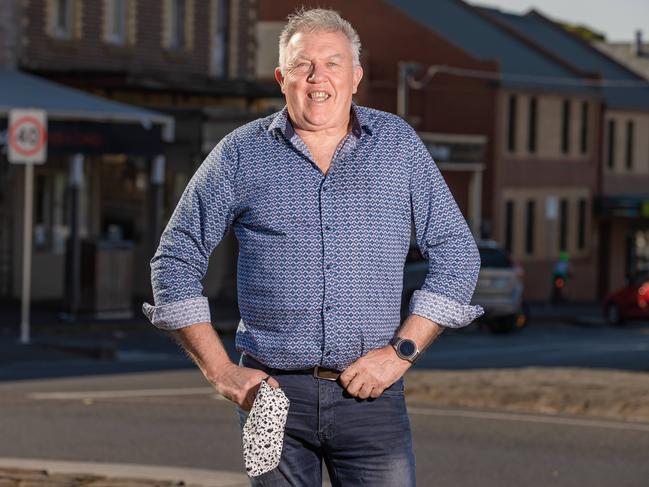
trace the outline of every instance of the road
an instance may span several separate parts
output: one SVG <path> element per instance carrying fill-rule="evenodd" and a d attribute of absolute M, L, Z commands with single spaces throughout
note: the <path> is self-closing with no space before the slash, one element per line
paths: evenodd
<path fill-rule="evenodd" d="M 611 327 L 600 324 L 574 324 L 549 321 L 545 322 L 533 322 L 526 328 L 510 335 L 493 335 L 474 325 L 458 330 L 447 330 L 436 340 L 417 363 L 415 368 L 452 369 L 461 370 L 487 368 L 503 368 L 537 366 L 551 366 L 588 367 L 638 371 L 649 371 L 649 322 L 633 322 L 621 327 Z M 170 337 L 148 325 L 145 333 L 130 334 L 121 332 L 116 339 L 117 349 L 117 361 L 83 360 L 58 361 L 53 368 L 46 363 L 30 362 L 4 363 L 0 355 L 0 382 L 9 380 L 165 370 L 195 367 Z M 238 360 L 233 334 L 223 334 L 221 339 L 233 360 Z"/>
<path fill-rule="evenodd" d="M 120 335 L 117 361 L 68 360 L 2 363 L 0 367 L 0 457 L 14 457 L 161 465 L 243 472 L 240 437 L 234 408 L 210 389 L 200 374 L 166 334 L 159 333 L 142 336 Z M 542 486 L 649 486 L 649 425 L 507 413 L 439 409 L 409 403 L 417 460 L 418 485 L 499 487 L 511 485 Z M 464 369 L 492 367 L 519 367 L 531 365 L 601 367 L 649 371 L 649 323 L 634 323 L 621 328 L 548 322 L 536 323 L 512 336 L 495 336 L 474 327 L 443 333 L 417 364 L 417 368 Z M 235 357 L 233 337 L 224 335 L 224 344 Z"/>
<path fill-rule="evenodd" d="M 182 370 L 0 383 L 0 432 L 0 457 L 15 457 L 161 465 L 243 472 L 240 435 L 233 406 L 208 388 L 198 370 Z M 649 478 L 649 425 L 534 415 L 442 409 L 409 404 L 417 461 L 418 484 L 424 486 L 464 486 L 499 487 L 511 485 L 542 486 L 647 486 Z"/>

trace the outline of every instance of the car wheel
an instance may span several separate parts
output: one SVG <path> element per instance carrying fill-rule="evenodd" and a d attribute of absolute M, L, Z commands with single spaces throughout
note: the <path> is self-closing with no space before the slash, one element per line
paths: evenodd
<path fill-rule="evenodd" d="M 510 316 L 495 318 L 488 323 L 490 331 L 494 334 L 506 334 L 511 333 L 517 329 L 517 315 L 512 315 Z"/>
<path fill-rule="evenodd" d="M 619 306 L 614 303 L 609 303 L 606 308 L 606 319 L 609 324 L 614 326 L 618 326 L 622 324 L 623 320 L 620 314 Z"/>

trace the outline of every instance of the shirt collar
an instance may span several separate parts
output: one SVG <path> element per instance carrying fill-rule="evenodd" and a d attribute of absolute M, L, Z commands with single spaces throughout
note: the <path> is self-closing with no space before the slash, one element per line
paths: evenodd
<path fill-rule="evenodd" d="M 352 102 L 351 108 L 352 122 L 352 129 L 351 133 L 359 139 L 364 132 L 372 136 L 372 132 L 365 109 Z M 268 131 L 271 132 L 277 130 L 281 131 L 286 138 L 290 140 L 294 136 L 295 132 L 289 118 L 286 104 L 276 115 L 268 127 Z"/>

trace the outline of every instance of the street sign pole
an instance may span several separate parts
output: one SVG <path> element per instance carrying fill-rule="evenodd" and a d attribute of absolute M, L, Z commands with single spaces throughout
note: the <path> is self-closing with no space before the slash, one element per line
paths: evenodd
<path fill-rule="evenodd" d="M 21 304 L 21 321 L 20 344 L 30 344 L 30 310 L 33 225 L 33 194 L 34 164 L 41 164 L 46 161 L 47 135 L 47 121 L 45 111 L 34 109 L 16 109 L 9 112 L 8 149 L 7 155 L 9 163 L 25 165 L 24 176 L 25 182 L 24 205 L 23 261 Z"/>
<path fill-rule="evenodd" d="M 26 162 L 24 174 L 25 179 L 24 224 L 23 266 L 23 272 L 21 301 L 21 335 L 20 342 L 26 344 L 30 344 L 30 314 L 31 280 L 32 248 L 33 185 L 34 165 Z"/>

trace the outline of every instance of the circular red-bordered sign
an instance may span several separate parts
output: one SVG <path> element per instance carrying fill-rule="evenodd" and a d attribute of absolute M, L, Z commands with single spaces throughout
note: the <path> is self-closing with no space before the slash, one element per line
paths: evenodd
<path fill-rule="evenodd" d="M 9 143 L 14 151 L 26 157 L 33 156 L 43 149 L 47 136 L 45 129 L 42 124 L 37 118 L 30 116 L 25 116 L 16 120 L 14 124 L 10 127 L 9 134 Z M 26 147 L 24 142 L 19 141 L 18 137 L 26 137 L 21 135 L 26 130 L 30 132 L 28 136 L 35 140 L 29 140 Z"/>

